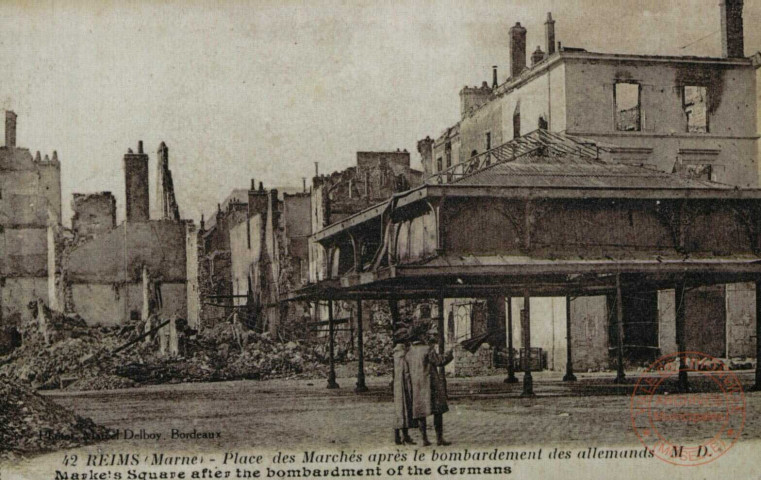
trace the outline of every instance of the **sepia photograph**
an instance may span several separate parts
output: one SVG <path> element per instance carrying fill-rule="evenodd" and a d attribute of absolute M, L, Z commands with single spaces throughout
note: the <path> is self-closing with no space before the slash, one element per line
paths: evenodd
<path fill-rule="evenodd" d="M 0 479 L 83 480 L 393 478 L 491 479 L 496 478 L 759 478 L 761 459 L 761 163 L 761 29 L 761 0 L 324 0 L 7 1 L 0 4 L 0 109 L 4 118 L 4 143 L 0 148 Z"/>

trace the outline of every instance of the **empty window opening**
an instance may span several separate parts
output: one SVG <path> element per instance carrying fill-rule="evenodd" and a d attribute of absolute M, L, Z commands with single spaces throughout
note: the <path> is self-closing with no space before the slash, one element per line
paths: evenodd
<path fill-rule="evenodd" d="M 683 89 L 683 109 L 687 119 L 687 133 L 708 133 L 709 129 L 707 106 L 707 88 L 699 86 L 685 86 Z"/>
<path fill-rule="evenodd" d="M 614 96 L 616 111 L 616 130 L 621 131 L 641 131 L 641 89 L 639 84 L 635 83 L 615 83 Z"/>
<path fill-rule="evenodd" d="M 446 167 L 447 168 L 451 167 L 452 163 L 452 149 L 451 142 L 446 142 L 445 147 Z"/>
<path fill-rule="evenodd" d="M 487 132 L 486 135 L 486 151 L 491 150 L 492 146 L 491 137 L 491 132 Z"/>
<path fill-rule="evenodd" d="M 517 138 L 521 136 L 521 130 L 520 109 L 520 105 L 517 105 L 514 112 L 513 117 L 513 138 Z"/>
<path fill-rule="evenodd" d="M 442 171 L 443 169 L 443 164 L 442 157 L 438 157 L 436 163 L 437 161 L 437 171 Z"/>

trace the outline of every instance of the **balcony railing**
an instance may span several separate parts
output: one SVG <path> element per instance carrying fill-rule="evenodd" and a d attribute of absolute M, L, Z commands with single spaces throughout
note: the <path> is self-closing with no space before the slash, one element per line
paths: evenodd
<path fill-rule="evenodd" d="M 477 155 L 430 176 L 425 181 L 429 184 L 444 184 L 451 183 L 497 164 L 513 161 L 523 156 L 531 154 L 546 156 L 563 156 L 571 154 L 591 158 L 599 158 L 599 149 L 594 142 L 562 134 L 539 129 L 521 137 L 516 138 L 492 149 Z"/>

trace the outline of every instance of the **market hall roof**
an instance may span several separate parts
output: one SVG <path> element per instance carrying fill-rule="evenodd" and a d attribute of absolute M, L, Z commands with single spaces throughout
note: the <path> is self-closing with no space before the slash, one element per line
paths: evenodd
<path fill-rule="evenodd" d="M 761 199 L 761 189 L 740 189 L 724 184 L 658 171 L 648 167 L 619 163 L 612 160 L 612 153 L 619 147 L 574 136 L 542 130 L 537 130 L 429 176 L 423 186 L 396 195 L 389 200 L 346 218 L 314 234 L 313 240 L 321 241 L 340 233 L 344 230 L 379 217 L 390 207 L 397 208 L 429 198 L 452 197 L 545 198 L 650 198 L 655 200 L 680 198 L 733 199 Z"/>

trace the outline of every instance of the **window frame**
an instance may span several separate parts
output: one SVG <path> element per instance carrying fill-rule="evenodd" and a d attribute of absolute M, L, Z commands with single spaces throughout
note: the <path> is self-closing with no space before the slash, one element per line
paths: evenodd
<path fill-rule="evenodd" d="M 643 110 L 642 105 L 642 85 L 640 82 L 633 80 L 616 80 L 613 85 L 613 98 L 614 128 L 615 132 L 642 132 L 643 130 L 642 114 Z M 626 130 L 619 127 L 619 114 L 617 85 L 637 85 L 637 107 L 638 111 L 637 120 L 637 128 L 634 130 Z"/>
<path fill-rule="evenodd" d="M 709 90 L 707 85 L 692 84 L 690 85 L 681 85 L 681 103 L 682 111 L 685 116 L 685 133 L 691 134 L 702 135 L 707 134 L 711 132 L 709 109 L 708 110 L 709 96 Z M 687 104 L 686 101 L 686 90 L 691 87 L 696 88 L 701 88 L 705 90 L 705 132 L 690 132 L 690 121 L 686 109 Z"/>

